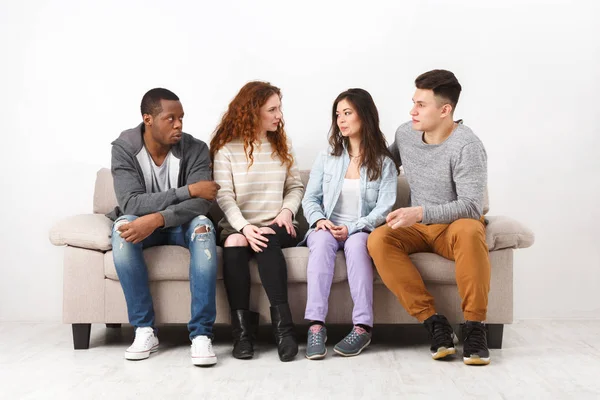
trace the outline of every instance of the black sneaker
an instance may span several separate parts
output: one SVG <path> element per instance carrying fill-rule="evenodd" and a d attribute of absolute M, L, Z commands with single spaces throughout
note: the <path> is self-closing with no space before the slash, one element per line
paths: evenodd
<path fill-rule="evenodd" d="M 466 321 L 462 328 L 464 344 L 463 357 L 464 363 L 468 365 L 486 365 L 490 363 L 490 357 L 487 342 L 487 330 L 484 324 L 480 322 Z"/>
<path fill-rule="evenodd" d="M 455 345 L 457 339 L 449 322 L 443 315 L 435 314 L 424 321 L 424 325 L 428 331 L 433 343 L 430 348 L 432 356 L 432 358 L 436 360 L 445 358 L 456 353 Z"/>

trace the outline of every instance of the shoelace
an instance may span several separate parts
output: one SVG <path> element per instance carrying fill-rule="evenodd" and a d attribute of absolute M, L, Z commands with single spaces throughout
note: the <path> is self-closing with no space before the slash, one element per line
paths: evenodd
<path fill-rule="evenodd" d="M 479 350 L 487 348 L 486 333 L 484 325 L 480 324 L 475 324 L 471 325 L 465 325 L 464 337 L 464 342 L 468 345 L 468 349 L 473 350 Z"/>
<path fill-rule="evenodd" d="M 200 343 L 201 339 L 197 339 L 193 341 L 192 346 L 193 347 L 200 348 L 201 350 L 202 346 Z M 202 340 L 204 343 L 204 341 L 208 342 L 207 348 L 209 353 L 212 353 L 212 341 L 210 340 Z"/>
<path fill-rule="evenodd" d="M 151 340 L 153 332 L 151 331 L 144 330 L 140 330 L 139 332 L 136 331 L 135 339 L 134 340 L 133 346 L 138 347 L 145 347 L 147 346 L 149 341 Z"/>
<path fill-rule="evenodd" d="M 323 328 L 320 326 L 311 326 L 310 330 L 312 334 L 313 335 L 310 335 L 311 340 L 310 341 L 310 345 L 317 345 L 321 343 L 321 332 Z"/>
<path fill-rule="evenodd" d="M 452 342 L 452 337 L 453 331 L 451 327 L 446 324 L 437 321 L 433 323 L 433 328 L 432 337 L 435 344 L 441 344 L 449 341 Z"/>
<path fill-rule="evenodd" d="M 366 332 L 366 330 L 360 327 L 356 326 L 355 326 L 351 332 L 343 339 L 349 344 L 353 344 L 360 336 Z"/>

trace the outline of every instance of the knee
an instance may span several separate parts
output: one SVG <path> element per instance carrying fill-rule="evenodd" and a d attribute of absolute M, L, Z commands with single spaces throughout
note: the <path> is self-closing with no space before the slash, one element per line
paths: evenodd
<path fill-rule="evenodd" d="M 113 224 L 112 231 L 112 238 L 114 239 L 121 238 L 119 230 L 121 226 L 125 225 L 137 219 L 138 217 L 134 215 L 124 215 L 118 218 L 117 218 Z"/>
<path fill-rule="evenodd" d="M 268 242 L 266 242 L 266 246 L 263 250 L 281 249 L 280 235 L 288 234 L 285 227 L 280 227 L 276 224 L 274 225 L 260 227 L 262 236 L 268 238 Z"/>
<path fill-rule="evenodd" d="M 468 240 L 481 239 L 485 240 L 485 232 L 483 223 L 479 220 L 465 218 L 457 220 L 451 224 L 452 236 L 457 240 Z"/>
<path fill-rule="evenodd" d="M 262 232 L 263 236 L 270 235 L 275 235 L 278 233 L 274 230 L 280 228 L 276 225 L 271 225 L 269 226 L 264 226 L 260 228 Z M 285 229 L 284 227 L 281 228 Z"/>
<path fill-rule="evenodd" d="M 214 226 L 211 220 L 207 217 L 203 215 L 201 215 L 196 217 L 192 220 L 190 224 L 194 229 L 195 233 L 205 233 L 210 232 L 214 230 Z"/>
<path fill-rule="evenodd" d="M 113 258 L 116 269 L 122 269 L 130 264 L 126 261 L 129 260 L 136 249 L 141 248 L 142 244 L 141 243 L 135 244 L 126 240 L 121 237 L 121 233 L 119 230 L 122 226 L 136 220 L 139 217 L 132 215 L 125 215 L 120 217 L 114 222 L 112 230 L 112 242 Z"/>
<path fill-rule="evenodd" d="M 190 240 L 192 241 L 197 240 L 205 240 L 209 239 L 214 232 L 214 226 L 211 220 L 205 216 L 197 216 L 191 221 L 190 225 L 192 229 Z"/>
<path fill-rule="evenodd" d="M 337 252 L 338 246 L 338 242 L 333 236 L 330 231 L 324 230 L 318 230 L 320 231 L 315 231 L 310 234 L 309 239 L 309 249 L 333 249 Z"/>
<path fill-rule="evenodd" d="M 247 247 L 249 246 L 248 242 L 245 237 L 241 234 L 233 234 L 226 238 L 224 245 L 224 247 Z"/>
<path fill-rule="evenodd" d="M 383 244 L 388 232 L 390 228 L 386 224 L 377 228 L 368 235 L 367 244 L 368 251 L 371 253 L 378 252 Z"/>
<path fill-rule="evenodd" d="M 369 235 L 370 237 L 369 233 L 363 232 L 358 232 L 348 237 L 347 241 L 346 242 L 346 246 L 351 247 L 349 248 L 362 247 L 366 247 L 368 241 Z"/>

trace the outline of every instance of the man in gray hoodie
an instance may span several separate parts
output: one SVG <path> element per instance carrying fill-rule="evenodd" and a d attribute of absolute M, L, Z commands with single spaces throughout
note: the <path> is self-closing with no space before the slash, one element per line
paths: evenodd
<path fill-rule="evenodd" d="M 219 188 L 212 180 L 211 164 L 208 147 L 205 143 L 182 131 L 183 109 L 178 97 L 168 89 L 154 88 L 144 95 L 141 104 L 143 123 L 122 133 L 112 144 L 112 157 L 111 168 L 118 205 L 108 216 L 113 220 L 112 241 L 114 264 L 126 299 L 129 321 L 135 328 L 135 340 L 125 353 L 125 358 L 131 360 L 145 359 L 159 348 L 155 328 L 155 316 L 149 287 L 147 267 L 143 255 L 143 249 L 159 245 L 175 245 L 187 247 L 190 251 L 191 319 L 188 326 L 192 343 L 191 356 L 193 365 L 213 365 L 218 361 L 212 349 L 212 329 L 216 316 L 215 293 L 217 264 L 215 231 L 212 223 L 206 216 Z"/>

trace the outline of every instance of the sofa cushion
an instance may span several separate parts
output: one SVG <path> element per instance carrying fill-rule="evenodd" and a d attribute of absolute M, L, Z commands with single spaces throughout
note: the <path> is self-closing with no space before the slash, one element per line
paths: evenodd
<path fill-rule="evenodd" d="M 186 248 L 178 246 L 158 246 L 144 250 L 144 258 L 148 267 L 149 281 L 176 280 L 189 280 L 189 252 Z M 306 270 L 308 259 L 308 247 L 295 247 L 283 250 L 288 265 L 288 282 L 293 283 L 306 282 Z M 338 252 L 335 265 L 333 282 L 335 283 L 347 280 L 347 274 L 345 264 L 345 257 L 343 252 Z M 105 254 L 104 261 L 105 276 L 112 280 L 118 280 L 111 250 Z M 251 282 L 261 283 L 256 262 L 252 257 L 250 264 Z M 222 248 L 218 245 L 217 250 L 218 264 L 217 279 L 223 279 L 222 264 Z"/>
<path fill-rule="evenodd" d="M 306 283 L 307 279 L 307 268 L 309 252 L 308 247 L 296 247 L 283 250 L 288 269 L 288 283 Z M 334 267 L 333 283 L 343 282 L 347 280 L 347 272 L 345 262 L 345 257 L 343 252 L 337 252 Z M 251 259 L 250 265 L 251 279 L 253 283 L 261 283 L 257 266 L 255 259 Z"/>
<path fill-rule="evenodd" d="M 144 250 L 144 258 L 148 267 L 150 281 L 179 280 L 185 281 L 189 279 L 189 252 L 185 248 L 177 246 L 158 246 Z M 418 253 L 410 256 L 426 282 L 446 284 L 455 284 L 455 277 L 454 262 L 443 258 L 433 253 Z M 283 250 L 288 266 L 288 283 L 305 283 L 307 279 L 306 272 L 309 252 L 307 247 L 297 247 Z M 338 251 L 335 264 L 333 282 L 337 283 L 347 281 L 347 273 L 343 251 Z M 105 276 L 109 279 L 118 281 L 111 250 L 104 255 Z M 251 259 L 250 263 L 251 283 L 261 283 L 255 259 Z M 218 265 L 217 279 L 222 279 L 222 247 L 217 247 Z M 375 272 L 375 283 L 381 283 L 380 279 Z"/>
<path fill-rule="evenodd" d="M 535 237 L 534 232 L 519 222 L 509 217 L 503 216 L 490 216 L 485 218 L 488 222 L 486 229 L 486 242 L 490 251 L 512 248 L 512 249 L 525 248 L 529 247 L 534 243 Z"/>
<path fill-rule="evenodd" d="M 148 248 L 143 251 L 144 259 L 148 268 L 149 281 L 178 280 L 189 280 L 189 270 L 190 254 L 187 248 L 171 245 L 165 245 Z M 107 251 L 104 257 L 104 270 L 106 278 L 113 280 L 118 280 L 113 258 L 113 251 Z M 217 279 L 222 279 L 222 248 L 217 246 Z"/>
<path fill-rule="evenodd" d="M 117 205 L 117 201 L 112 178 L 111 170 L 107 168 L 102 168 L 97 173 L 93 201 L 93 213 L 106 214 L 113 210 Z"/>
<path fill-rule="evenodd" d="M 58 246 L 65 245 L 93 250 L 105 251 L 111 249 L 111 241 L 110 236 L 113 222 L 102 214 L 83 214 L 69 217 L 62 220 L 55 224 L 50 230 L 49 235 L 51 243 Z"/>

